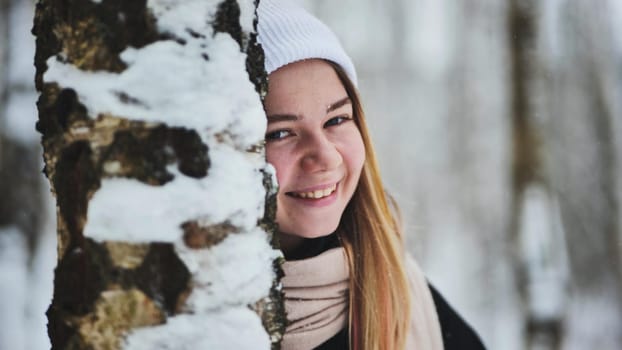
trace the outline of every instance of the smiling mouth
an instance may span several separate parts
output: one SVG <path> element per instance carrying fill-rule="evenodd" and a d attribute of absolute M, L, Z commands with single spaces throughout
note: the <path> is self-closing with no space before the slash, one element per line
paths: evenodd
<path fill-rule="evenodd" d="M 315 191 L 301 192 L 287 192 L 286 194 L 297 198 L 310 199 L 319 199 L 330 196 L 331 194 L 335 192 L 337 184 L 335 184 L 323 189 L 313 190 Z"/>

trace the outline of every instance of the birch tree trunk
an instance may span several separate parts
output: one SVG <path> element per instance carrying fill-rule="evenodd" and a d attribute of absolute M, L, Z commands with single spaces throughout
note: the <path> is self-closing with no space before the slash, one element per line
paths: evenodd
<path fill-rule="evenodd" d="M 36 86 L 40 92 L 38 129 L 43 136 L 45 171 L 57 199 L 58 225 L 58 265 L 56 269 L 53 301 L 48 311 L 48 329 L 53 349 L 230 349 L 279 347 L 284 318 L 277 283 L 279 253 L 269 244 L 274 227 L 274 185 L 272 169 L 266 166 L 262 143 L 266 120 L 259 97 L 267 91 L 262 52 L 255 39 L 254 1 L 137 1 L 41 0 L 37 5 L 34 30 L 37 39 Z"/>

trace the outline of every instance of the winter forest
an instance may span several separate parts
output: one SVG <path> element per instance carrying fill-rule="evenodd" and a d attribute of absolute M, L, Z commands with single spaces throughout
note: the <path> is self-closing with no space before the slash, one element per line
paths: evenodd
<path fill-rule="evenodd" d="M 335 31 L 357 66 L 360 91 L 387 188 L 400 205 L 408 246 L 429 279 L 480 334 L 489 349 L 578 350 L 593 349 L 618 350 L 622 341 L 622 1 L 616 0 L 394 0 L 306 0 L 301 2 Z M 70 248 L 57 244 L 57 217 L 64 218 L 58 232 L 72 232 L 72 225 L 83 225 L 95 241 L 119 240 L 130 243 L 106 243 L 107 249 L 141 260 L 168 261 L 168 248 L 141 245 L 143 231 L 153 232 L 151 240 L 173 244 L 197 284 L 216 278 L 203 268 L 242 256 L 257 257 L 256 263 L 243 266 L 260 287 L 212 299 L 194 292 L 186 300 L 198 312 L 187 319 L 176 318 L 165 332 L 136 332 L 126 344 L 126 349 L 150 349 L 168 335 L 190 340 L 186 348 L 240 348 L 196 337 L 244 334 L 241 338 L 256 339 L 263 330 L 246 305 L 261 299 L 270 290 L 271 262 L 276 256 L 258 236 L 254 224 L 263 214 L 256 211 L 270 185 L 258 175 L 258 187 L 226 174 L 267 172 L 260 153 L 244 158 L 233 151 L 250 148 L 257 139 L 256 124 L 212 119 L 209 126 L 230 132 L 196 136 L 198 140 L 210 145 L 210 177 L 221 179 L 216 189 L 209 179 L 202 183 L 209 193 L 247 203 L 249 216 L 237 216 L 225 199 L 211 215 L 228 224 L 209 226 L 219 231 L 240 230 L 236 238 L 223 241 L 216 257 L 203 258 L 167 236 L 168 221 L 150 217 L 139 201 L 166 202 L 175 194 L 144 191 L 137 196 L 113 197 L 110 191 L 92 198 L 88 209 L 104 219 L 70 223 L 56 205 L 44 173 L 42 135 L 34 129 L 38 118 L 33 23 L 36 2 L 29 0 L 0 0 L 0 350 L 50 349 L 46 313 L 52 299 L 54 271 L 58 253 Z M 217 88 L 197 81 L 190 97 L 174 84 L 165 92 L 154 87 L 169 63 L 162 44 L 151 52 L 124 51 L 124 58 L 143 67 L 124 76 L 136 86 L 102 76 L 89 84 L 72 66 L 48 63 L 47 79 L 74 86 L 93 98 L 88 110 L 106 105 L 106 88 L 143 92 L 145 101 L 156 103 L 174 90 L 178 103 L 156 105 L 173 116 L 170 125 L 201 127 L 207 122 L 176 117 L 175 111 L 197 112 L 181 103 L 201 105 L 202 94 L 215 94 L 224 115 L 257 116 L 257 81 Z M 245 56 L 218 54 L 230 50 L 251 53 L 246 43 L 213 39 L 209 57 L 213 64 L 208 72 L 228 80 L 242 79 L 231 67 L 243 67 Z M 97 125 L 83 127 L 105 139 L 105 127 L 126 128 L 127 141 L 152 129 L 152 124 L 105 117 Z M 126 170 L 113 149 L 103 161 L 103 173 L 116 174 Z M 215 322 L 210 308 L 220 303 L 245 305 L 220 316 L 232 329 Z M 242 30 L 252 32 L 252 1 L 240 1 Z M 185 213 L 203 205 L 199 192 L 174 204 Z M 152 136 L 165 135 L 174 149 L 198 146 L 175 143 L 181 131 L 173 127 Z M 201 51 L 201 35 L 179 32 L 188 49 Z M 184 238 L 188 246 L 208 247 L 187 223 Z M 137 189 L 125 183 L 102 175 L 102 188 Z M 173 34 L 182 26 L 163 9 L 162 21 Z M 149 318 L 164 311 L 152 309 L 128 326 L 151 324 Z M 192 334 L 183 330 L 204 321 L 215 330 Z M 113 263 L 140 271 L 139 263 L 121 258 Z M 254 310 L 266 320 L 271 305 L 258 303 Z M 181 175 L 176 183 L 191 193 L 194 183 Z M 109 290 L 114 300 L 146 300 Z M 140 108 L 123 109 L 120 103 L 115 115 L 140 114 Z M 184 1 L 146 1 L 154 9 Z M 223 284 L 240 266 L 225 264 Z M 190 163 L 182 173 L 200 173 L 202 168 Z M 142 214 L 141 230 L 131 228 Z M 62 184 L 56 181 L 56 194 L 64 194 Z M 171 180 L 149 176 L 149 183 Z M 178 176 L 177 168 L 163 170 Z M 220 1 L 205 1 L 196 8 Z M 125 214 L 107 218 L 109 212 Z M 242 107 L 229 107 L 232 100 Z"/>

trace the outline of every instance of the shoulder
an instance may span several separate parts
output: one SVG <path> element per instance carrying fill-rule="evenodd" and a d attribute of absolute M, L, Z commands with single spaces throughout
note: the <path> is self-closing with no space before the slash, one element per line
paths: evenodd
<path fill-rule="evenodd" d="M 451 350 L 455 349 L 466 350 L 476 350 L 485 349 L 485 347 L 477 334 L 464 320 L 449 304 L 437 290 L 430 284 L 428 284 L 436 309 L 440 323 L 442 336 L 445 350 Z"/>

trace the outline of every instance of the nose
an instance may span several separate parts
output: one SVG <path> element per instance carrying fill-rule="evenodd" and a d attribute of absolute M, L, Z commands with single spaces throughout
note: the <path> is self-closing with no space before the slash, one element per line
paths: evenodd
<path fill-rule="evenodd" d="M 328 171 L 335 169 L 343 162 L 342 156 L 336 144 L 321 133 L 314 135 L 309 135 L 305 143 L 303 154 L 301 158 L 301 166 L 304 171 L 310 173 Z"/>

